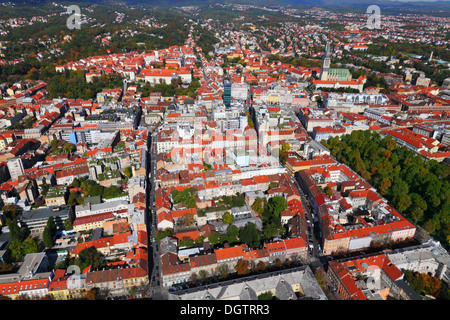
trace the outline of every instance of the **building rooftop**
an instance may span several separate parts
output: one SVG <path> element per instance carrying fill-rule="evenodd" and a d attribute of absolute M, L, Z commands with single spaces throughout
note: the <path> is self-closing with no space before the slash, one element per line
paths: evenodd
<path fill-rule="evenodd" d="M 64 205 L 66 206 L 51 206 L 47 208 L 42 208 L 25 211 L 22 215 L 21 220 L 24 221 L 34 220 L 47 219 L 51 216 L 55 217 L 58 216 L 62 216 L 67 215 L 69 214 L 71 210 L 71 206 Z"/>
<path fill-rule="evenodd" d="M 67 190 L 67 186 L 56 186 L 49 188 L 49 189 L 46 196 L 48 198 L 64 196 Z"/>
<path fill-rule="evenodd" d="M 203 300 L 208 299 L 213 300 L 234 299 L 257 300 L 257 293 L 275 290 L 275 295 L 280 299 L 297 299 L 296 295 L 292 295 L 294 292 L 292 286 L 299 285 L 305 297 L 321 300 L 328 300 L 317 282 L 311 270 L 307 265 L 302 267 L 241 278 L 208 285 L 169 293 L 169 300 Z"/>

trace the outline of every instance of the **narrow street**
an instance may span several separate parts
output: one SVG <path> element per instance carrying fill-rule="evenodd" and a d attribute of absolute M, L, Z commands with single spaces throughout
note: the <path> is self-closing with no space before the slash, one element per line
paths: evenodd
<path fill-rule="evenodd" d="M 161 281 L 160 277 L 161 269 L 161 265 L 158 246 L 156 242 L 156 227 L 157 223 L 156 218 L 155 195 L 154 182 L 154 176 L 156 172 L 156 150 L 157 132 L 155 131 L 148 136 L 149 156 L 147 163 L 148 168 L 147 173 L 147 208 L 148 212 L 147 217 L 147 230 L 149 230 L 149 243 L 148 247 L 149 263 L 149 290 L 148 294 L 149 298 L 156 300 L 162 300 L 167 298 L 166 291 L 161 286 Z"/>

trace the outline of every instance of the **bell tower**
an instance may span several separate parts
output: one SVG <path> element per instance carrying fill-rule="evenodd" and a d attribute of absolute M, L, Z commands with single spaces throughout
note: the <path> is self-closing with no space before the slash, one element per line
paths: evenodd
<path fill-rule="evenodd" d="M 330 59 L 331 61 L 330 54 L 330 47 L 328 42 L 327 41 L 325 53 L 322 59 L 322 65 L 321 69 L 320 80 L 328 80 L 328 74 L 330 66 Z"/>

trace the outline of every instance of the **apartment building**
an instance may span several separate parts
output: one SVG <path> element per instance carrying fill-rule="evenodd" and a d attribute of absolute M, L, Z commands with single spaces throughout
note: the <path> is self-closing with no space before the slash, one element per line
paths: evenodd
<path fill-rule="evenodd" d="M 208 271 L 210 275 L 213 272 L 217 272 L 217 268 L 226 264 L 229 270 L 233 270 L 237 263 L 241 260 L 249 260 L 256 264 L 260 262 L 271 263 L 278 259 L 281 261 L 288 259 L 303 259 L 307 253 L 307 247 L 302 238 L 292 238 L 268 243 L 267 243 L 263 249 L 251 249 L 245 244 L 215 249 L 214 252 L 207 255 L 196 255 L 188 257 L 188 262 L 182 263 L 178 263 L 178 258 L 175 253 L 167 252 L 161 256 L 162 264 L 162 285 L 168 289 L 173 285 L 190 281 L 192 273 L 202 270 Z"/>
<path fill-rule="evenodd" d="M 376 193 L 374 189 L 364 180 L 344 165 L 336 165 L 325 167 L 318 167 L 300 171 L 298 177 L 299 184 L 307 194 L 313 213 L 318 219 L 322 234 L 322 246 L 324 254 L 337 254 L 348 251 L 356 251 L 368 248 L 374 244 L 384 244 L 397 241 L 405 241 L 413 238 L 416 228 L 413 224 L 409 222 Z M 331 187 L 334 195 L 326 195 L 323 190 L 326 186 Z M 348 223 L 347 215 L 353 215 L 353 223 Z M 364 217 L 371 218 L 370 222 L 365 221 Z"/>
<path fill-rule="evenodd" d="M 369 255 L 352 259 L 338 260 L 329 262 L 328 275 L 333 283 L 337 286 L 337 292 L 342 300 L 387 300 L 390 295 L 393 299 L 410 300 L 421 300 L 420 296 L 411 289 L 403 280 L 403 274 L 390 260 L 387 255 L 383 254 L 377 255 Z"/>
<path fill-rule="evenodd" d="M 274 273 L 263 274 L 256 276 L 245 277 L 235 280 L 219 282 L 221 284 L 212 284 L 205 287 L 199 287 L 192 289 L 170 292 L 169 295 L 169 300 L 206 300 L 210 299 L 225 300 L 258 300 L 258 295 L 269 292 L 280 300 L 295 300 L 302 296 L 307 299 L 322 300 L 328 300 L 315 279 L 311 269 L 307 266 L 297 268 Z"/>

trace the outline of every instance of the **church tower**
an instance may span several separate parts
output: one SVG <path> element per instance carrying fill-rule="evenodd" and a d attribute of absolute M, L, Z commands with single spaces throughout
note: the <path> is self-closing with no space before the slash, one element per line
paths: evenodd
<path fill-rule="evenodd" d="M 322 59 L 322 65 L 321 69 L 320 80 L 328 80 L 328 74 L 330 66 L 330 59 L 331 61 L 330 54 L 330 46 L 328 42 L 327 41 L 325 53 Z"/>

